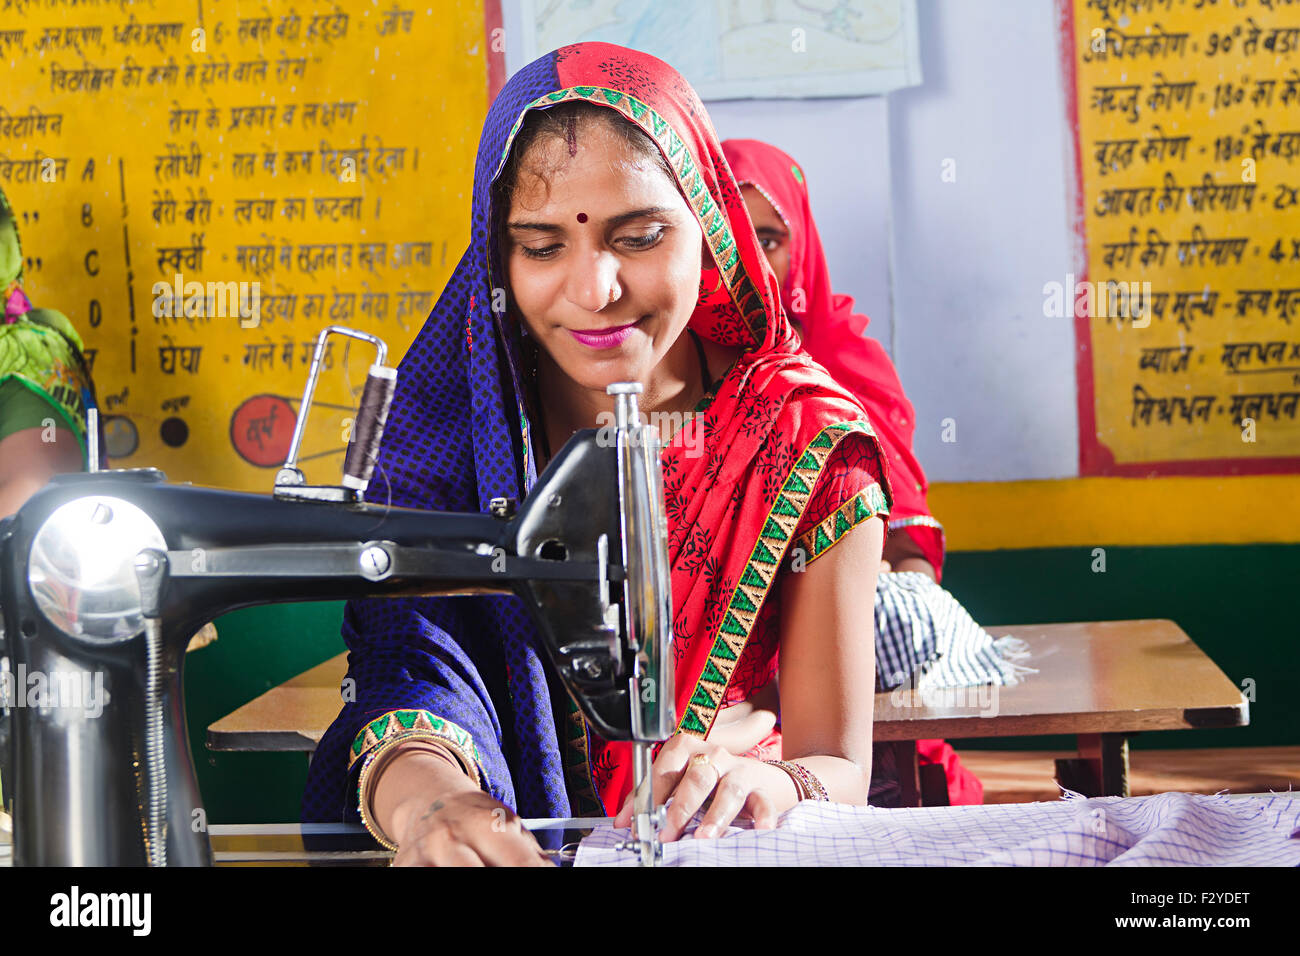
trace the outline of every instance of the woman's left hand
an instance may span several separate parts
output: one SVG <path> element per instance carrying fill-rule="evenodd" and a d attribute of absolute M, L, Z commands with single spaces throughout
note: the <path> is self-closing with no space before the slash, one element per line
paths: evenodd
<path fill-rule="evenodd" d="M 698 810 L 712 797 L 712 804 L 694 834 L 697 839 L 720 836 L 737 816 L 751 819 L 756 829 L 774 829 L 779 813 L 797 803 L 798 795 L 792 780 L 783 770 L 754 759 L 736 756 L 720 745 L 679 733 L 664 744 L 653 764 L 651 776 L 655 802 L 662 806 L 671 796 L 660 838 L 664 843 L 677 840 Z M 632 797 L 630 793 L 615 819 L 614 826 L 631 827 L 633 814 Z"/>

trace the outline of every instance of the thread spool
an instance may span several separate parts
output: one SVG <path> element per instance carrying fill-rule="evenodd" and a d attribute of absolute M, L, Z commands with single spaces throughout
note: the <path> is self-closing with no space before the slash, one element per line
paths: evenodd
<path fill-rule="evenodd" d="M 387 417 L 392 403 L 398 370 L 374 364 L 369 369 L 344 464 L 342 482 L 344 486 L 364 492 L 372 474 Z"/>

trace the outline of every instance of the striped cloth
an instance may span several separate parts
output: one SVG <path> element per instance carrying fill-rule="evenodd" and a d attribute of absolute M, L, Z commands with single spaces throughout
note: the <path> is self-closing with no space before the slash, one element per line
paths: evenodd
<path fill-rule="evenodd" d="M 1030 656 L 1026 643 L 1009 635 L 995 640 L 948 591 L 920 572 L 891 572 L 878 575 L 875 609 L 876 692 L 888 691 L 907 683 L 919 690 L 990 684 L 1007 686 L 1017 684 L 1027 674 L 1037 672 L 1023 663 Z"/>
<path fill-rule="evenodd" d="M 1174 792 L 1134 798 L 1085 798 L 1067 791 L 1068 799 L 1036 803 L 893 809 L 804 801 L 782 815 L 776 829 L 763 831 L 735 825 L 722 837 L 698 841 L 689 836 L 701 820 L 698 814 L 681 840 L 664 845 L 664 863 L 671 866 L 1187 866 L 1300 866 L 1300 793 L 1241 796 L 1212 796 Z M 575 865 L 636 866 L 635 854 L 613 848 L 629 831 L 603 828 L 593 831 L 579 846 Z"/>

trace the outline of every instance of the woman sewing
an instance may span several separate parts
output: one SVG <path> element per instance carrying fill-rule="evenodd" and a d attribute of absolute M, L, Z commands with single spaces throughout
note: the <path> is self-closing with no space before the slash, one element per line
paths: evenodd
<path fill-rule="evenodd" d="M 803 354 L 702 103 L 677 72 L 653 57 L 607 43 L 563 47 L 516 73 L 490 109 L 478 150 L 470 245 L 404 361 L 372 488 L 399 506 L 484 511 L 493 497 L 523 497 L 553 454 L 579 429 L 597 427 L 614 408 L 605 386 L 621 380 L 642 383 L 642 411 L 660 428 L 674 608 L 677 734 L 660 748 L 653 767 L 656 800 L 671 801 L 662 839 L 676 840 L 702 808 L 698 839 L 718 835 L 737 817 L 766 828 L 803 798 L 866 804 L 871 777 L 874 670 L 871 603 L 890 501 L 886 462 L 861 406 Z M 400 864 L 545 865 L 539 845 L 516 818 L 617 813 L 621 825 L 630 823 L 631 746 L 594 737 L 539 651 L 523 607 L 510 597 L 349 601 L 344 621 L 353 696 L 322 740 L 313 760 L 303 809 L 306 820 L 362 819 Z M 781 731 L 770 708 L 779 687 Z"/>

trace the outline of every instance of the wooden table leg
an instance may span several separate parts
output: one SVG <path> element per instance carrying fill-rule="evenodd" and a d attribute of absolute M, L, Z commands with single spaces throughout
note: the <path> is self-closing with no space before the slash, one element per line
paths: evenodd
<path fill-rule="evenodd" d="M 1063 786 L 1089 797 L 1102 796 L 1115 796 L 1126 797 L 1130 795 L 1128 778 L 1129 754 L 1127 737 L 1124 733 L 1077 734 L 1079 756 L 1075 758 L 1063 758 L 1056 761 L 1057 780 Z"/>
<path fill-rule="evenodd" d="M 921 802 L 921 806 L 950 806 L 950 800 L 948 788 L 948 780 L 943 766 L 939 764 L 928 764 L 922 765 L 918 764 Z"/>
<path fill-rule="evenodd" d="M 921 794 L 915 741 L 893 741 L 896 764 L 901 786 L 900 807 L 916 807 L 921 805 Z"/>

